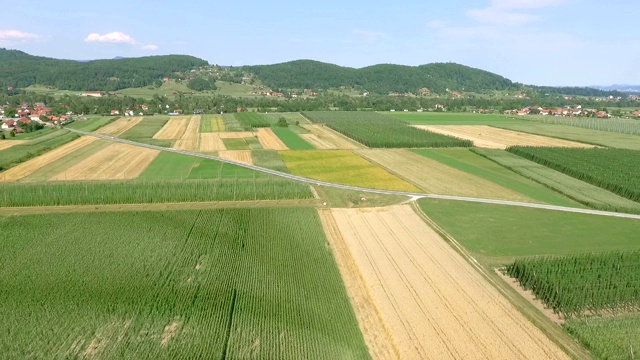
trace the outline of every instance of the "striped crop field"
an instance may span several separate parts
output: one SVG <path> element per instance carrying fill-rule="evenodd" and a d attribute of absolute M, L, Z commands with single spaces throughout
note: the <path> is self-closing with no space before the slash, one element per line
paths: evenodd
<path fill-rule="evenodd" d="M 581 149 L 559 148 L 511 147 L 509 151 L 524 158 L 559 171 L 583 181 L 608 190 L 633 201 L 640 202 L 640 196 L 640 151 L 624 149 Z"/>
<path fill-rule="evenodd" d="M 203 115 L 200 125 L 200 132 L 202 133 L 217 132 L 221 132 L 225 131 L 225 126 L 224 121 L 222 115 Z"/>
<path fill-rule="evenodd" d="M 597 317 L 580 318 L 570 319 L 565 323 L 564 327 L 570 334 L 576 338 L 598 359 L 633 359 L 640 347 L 640 314 L 630 314 L 626 315 Z"/>
<path fill-rule="evenodd" d="M 306 141 L 301 138 L 298 134 L 294 132 L 290 129 L 286 127 L 273 127 L 272 130 L 276 135 L 289 149 L 294 150 L 305 150 L 314 149 L 314 147 Z"/>
<path fill-rule="evenodd" d="M 314 208 L 270 208 L 127 212 L 99 212 L 1 217 L 5 232 L 13 235 L 4 239 L 0 248 L 0 315 L 4 321 L 0 322 L 2 357 L 8 359 L 43 358 L 208 359 L 264 358 L 269 359 L 368 359 L 369 355 L 353 311 L 315 209 Z"/>
<path fill-rule="evenodd" d="M 418 187 L 390 173 L 384 169 L 347 150 L 301 150 L 299 151 L 283 151 L 279 152 L 287 167 L 292 174 L 335 183 L 370 188 L 414 192 L 423 192 Z"/>
<path fill-rule="evenodd" d="M 248 112 L 243 112 L 235 114 L 236 118 L 245 130 L 250 130 L 253 128 L 270 127 L 272 123 L 269 118 L 264 115 L 256 113 Z"/>
<path fill-rule="evenodd" d="M 362 112 L 318 111 L 316 112 L 306 112 L 302 114 L 315 123 L 321 123 L 342 134 L 366 146 L 374 148 L 409 148 L 432 147 L 471 147 L 473 142 L 417 129 L 409 126 L 409 123 L 374 112 Z"/>

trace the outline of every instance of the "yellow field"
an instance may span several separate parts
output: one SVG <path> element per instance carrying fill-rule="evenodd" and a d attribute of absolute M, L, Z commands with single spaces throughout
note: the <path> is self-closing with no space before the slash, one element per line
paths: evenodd
<path fill-rule="evenodd" d="M 309 134 L 299 134 L 302 138 L 313 146 L 318 149 L 360 149 L 366 147 L 325 126 L 321 125 L 303 125 L 303 127 L 309 131 Z"/>
<path fill-rule="evenodd" d="M 33 173 L 44 166 L 60 159 L 93 142 L 99 139 L 95 137 L 85 136 L 54 149 L 37 157 L 24 162 L 1 173 L 0 174 L 0 181 L 17 181 Z"/>
<path fill-rule="evenodd" d="M 114 180 L 133 179 L 138 177 L 155 158 L 159 154 L 159 150 L 148 149 L 120 143 L 114 143 L 102 150 L 90 156 L 53 177 L 49 180 L 55 181 L 72 180 Z"/>
<path fill-rule="evenodd" d="M 264 149 L 273 150 L 287 150 L 288 148 L 273 132 L 270 128 L 259 128 L 256 133 L 257 138 Z"/>
<path fill-rule="evenodd" d="M 188 123 L 191 117 L 187 116 L 171 117 L 168 122 L 153 136 L 154 139 L 167 140 L 177 140 L 181 138 L 184 133 Z"/>
<path fill-rule="evenodd" d="M 206 121 L 210 122 L 211 130 L 211 131 L 216 132 L 224 132 L 225 130 L 225 126 L 222 115 L 208 115 L 201 121 Z"/>
<path fill-rule="evenodd" d="M 225 151 L 219 151 L 218 156 L 222 158 L 236 161 L 244 163 L 251 165 L 253 164 L 252 155 L 250 150 L 229 150 Z"/>
<path fill-rule="evenodd" d="M 199 151 L 204 152 L 212 152 L 222 150 L 227 150 L 220 136 L 221 133 L 200 133 Z"/>
<path fill-rule="evenodd" d="M 143 117 L 123 117 L 97 130 L 96 133 L 105 135 L 118 136 L 124 133 L 143 120 Z"/>
<path fill-rule="evenodd" d="M 422 192 L 419 188 L 399 178 L 380 167 L 347 150 L 305 150 L 301 151 L 280 151 L 279 153 L 292 174 L 335 183 L 369 188 L 413 192 Z"/>

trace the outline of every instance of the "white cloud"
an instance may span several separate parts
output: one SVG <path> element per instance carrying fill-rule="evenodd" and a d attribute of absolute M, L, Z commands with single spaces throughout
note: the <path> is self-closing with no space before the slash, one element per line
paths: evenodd
<path fill-rule="evenodd" d="M 357 42 L 369 44 L 373 44 L 381 42 L 390 39 L 390 36 L 381 32 L 379 32 L 364 30 L 357 29 L 352 31 L 352 38 Z"/>
<path fill-rule="evenodd" d="M 0 44 L 7 44 L 19 42 L 23 42 L 40 38 L 40 36 L 35 34 L 23 32 L 18 30 L 0 30 Z"/>
<path fill-rule="evenodd" d="M 102 35 L 95 33 L 89 34 L 85 40 L 85 42 L 90 42 L 111 43 L 120 43 L 131 44 L 131 45 L 135 44 L 135 40 L 130 36 L 122 32 L 113 32 Z"/>
<path fill-rule="evenodd" d="M 150 45 L 146 45 L 141 48 L 144 50 L 154 51 L 157 50 L 159 47 L 157 45 L 149 44 Z"/>
<path fill-rule="evenodd" d="M 542 17 L 535 13 L 535 10 L 556 6 L 563 4 L 567 0 L 491 0 L 489 7 L 478 9 L 471 9 L 466 12 L 467 17 L 479 22 L 492 24 L 509 26 L 520 25 L 541 21 Z"/>

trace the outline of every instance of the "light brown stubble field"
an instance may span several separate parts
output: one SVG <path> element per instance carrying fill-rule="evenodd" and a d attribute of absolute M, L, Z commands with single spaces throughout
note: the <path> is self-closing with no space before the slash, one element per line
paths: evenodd
<path fill-rule="evenodd" d="M 267 150 L 288 150 L 288 148 L 275 134 L 270 128 L 260 128 L 256 131 L 256 135 L 262 147 Z"/>
<path fill-rule="evenodd" d="M 407 205 L 397 205 L 386 208 L 352 209 L 332 209 L 331 214 L 335 222 L 336 229 L 344 240 L 348 254 L 339 256 L 351 256 L 360 273 L 369 296 L 402 359 L 568 359 L 567 355 L 533 325 L 460 255 L 454 250 Z"/>
<path fill-rule="evenodd" d="M 472 141 L 476 147 L 480 147 L 498 149 L 505 149 L 510 146 L 534 146 L 592 148 L 595 146 L 577 142 L 536 135 L 496 128 L 484 125 L 415 125 L 416 128 Z"/>
<path fill-rule="evenodd" d="M 250 150 L 228 150 L 226 151 L 219 151 L 218 156 L 222 158 L 236 161 L 251 165 L 253 165 L 252 155 Z"/>
<path fill-rule="evenodd" d="M 317 149 L 343 149 L 347 150 L 354 149 L 361 149 L 366 147 L 322 125 L 301 125 L 311 133 L 309 134 L 299 134 L 303 139 L 308 142 Z"/>
<path fill-rule="evenodd" d="M 104 135 L 118 136 L 124 133 L 136 125 L 143 120 L 143 117 L 123 117 L 97 130 L 96 133 Z"/>

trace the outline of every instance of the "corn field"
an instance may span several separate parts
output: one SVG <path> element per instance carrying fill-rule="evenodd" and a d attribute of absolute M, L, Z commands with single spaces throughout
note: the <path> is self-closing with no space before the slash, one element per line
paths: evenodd
<path fill-rule="evenodd" d="M 0 343 L 3 359 L 105 358 L 114 359 L 223 359 L 252 358 L 275 359 L 365 359 L 369 356 L 339 273 L 326 241 L 316 210 L 312 208 L 246 208 L 187 211 L 102 212 L 16 216 L 4 222 L 0 253 Z"/>
<path fill-rule="evenodd" d="M 612 118 L 610 119 L 588 118 L 573 118 L 549 116 L 537 116 L 535 117 L 526 117 L 528 120 L 541 123 L 565 125 L 570 126 L 602 131 L 612 132 L 635 135 L 640 135 L 640 120 Z"/>

